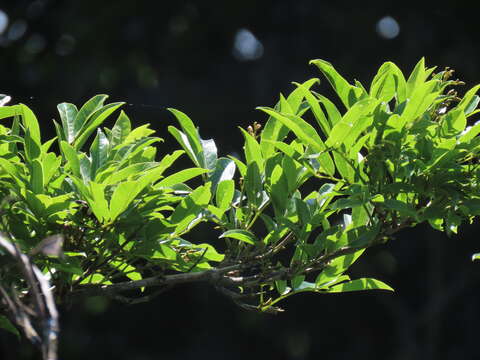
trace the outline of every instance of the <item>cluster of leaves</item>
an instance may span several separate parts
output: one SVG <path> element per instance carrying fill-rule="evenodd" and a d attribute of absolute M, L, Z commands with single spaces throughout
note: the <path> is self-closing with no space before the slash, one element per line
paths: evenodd
<path fill-rule="evenodd" d="M 306 291 L 325 293 L 391 288 L 379 280 L 366 278 L 351 280 L 346 272 L 368 247 L 387 240 L 400 229 L 428 221 L 435 229 L 455 233 L 462 222 L 471 221 L 480 211 L 478 152 L 480 148 L 480 123 L 467 127 L 467 119 L 477 112 L 479 86 L 475 86 L 460 99 L 453 87 L 462 83 L 451 79 L 452 71 L 447 69 L 435 74 L 433 68 L 426 68 L 422 58 L 407 80 L 395 64 L 388 62 L 380 67 L 368 90 L 357 81 L 351 85 L 325 60 L 312 61 L 326 77 L 337 94 L 342 106 L 311 90 L 318 78 L 297 85 L 290 95 L 282 97 L 274 108 L 258 108 L 269 116 L 263 127 L 256 123 L 241 132 L 245 140 L 243 159 L 218 156 L 215 141 L 201 139 L 198 129 L 186 114 L 170 108 L 181 128 L 170 126 L 168 130 L 183 148 L 159 158 L 155 145 L 162 141 L 147 124 L 133 129 L 127 115 L 121 110 L 112 128 L 100 127 L 123 103 L 104 104 L 107 96 L 97 94 L 79 109 L 73 104 L 63 103 L 58 106 L 61 122 L 55 122 L 57 137 L 42 143 L 39 123 L 31 110 L 23 104 L 0 107 L 0 119 L 11 119 L 0 126 L 0 228 L 24 253 L 29 254 L 54 286 L 57 302 L 75 293 L 95 294 L 102 293 L 133 302 L 121 293 L 140 299 L 150 297 L 149 287 L 166 288 L 179 282 L 208 281 L 243 307 L 276 312 L 275 303 L 289 296 Z M 209 222 L 219 235 L 201 244 L 187 241 L 187 235 L 199 222 Z M 27 285 L 9 267 L 0 269 L 0 284 L 22 293 Z M 184 153 L 195 166 L 174 172 L 171 166 Z M 49 251 L 48 247 L 62 240 L 62 252 Z"/>

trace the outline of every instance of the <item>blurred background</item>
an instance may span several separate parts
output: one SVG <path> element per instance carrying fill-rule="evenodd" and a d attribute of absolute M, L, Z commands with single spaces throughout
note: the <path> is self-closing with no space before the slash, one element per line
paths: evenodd
<path fill-rule="evenodd" d="M 281 92 L 287 95 L 293 88 L 291 81 L 301 82 L 320 75 L 307 61 L 317 58 L 328 60 L 348 79 L 368 84 L 382 63 L 390 59 L 408 74 L 422 56 L 426 57 L 427 65 L 450 66 L 469 87 L 480 82 L 478 14 L 480 3 L 460 1 L 443 4 L 439 2 L 349 2 L 314 0 L 256 1 L 148 1 L 0 0 L 0 91 L 31 107 L 40 119 L 45 139 L 54 135 L 51 118 L 58 118 L 55 105 L 64 101 L 81 104 L 95 94 L 107 93 L 112 101 L 126 101 L 125 109 L 137 125 L 149 122 L 167 141 L 162 146 L 165 154 L 175 145 L 165 128 L 174 121 L 164 107 L 175 107 L 187 113 L 200 127 L 202 138 L 215 138 L 221 156 L 241 152 L 241 137 L 237 127 L 266 120 L 255 106 L 274 106 Z M 60 359 L 124 359 L 135 360 L 166 359 L 321 359 L 472 359 L 476 358 L 480 297 L 480 264 L 471 263 L 470 255 L 480 250 L 477 239 L 478 223 L 462 228 L 461 235 L 450 238 L 425 226 L 401 232 L 393 242 L 369 250 L 350 272 L 353 277 L 372 276 L 385 281 L 396 289 L 395 294 L 377 292 L 323 296 L 303 293 L 282 303 L 287 312 L 276 316 L 246 312 L 208 287 L 200 285 L 180 286 L 149 303 L 130 307 L 101 298 L 79 301 L 70 309 L 61 309 L 62 333 L 60 340 Z M 38 355 L 30 345 L 0 330 L 0 359 L 36 359 Z M 333 96 L 328 84 L 323 80 L 317 91 Z M 198 230 L 189 240 L 208 236 Z"/>

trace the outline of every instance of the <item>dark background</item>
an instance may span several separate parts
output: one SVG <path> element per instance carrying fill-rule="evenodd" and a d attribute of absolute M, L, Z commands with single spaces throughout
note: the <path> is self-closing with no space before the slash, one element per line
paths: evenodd
<path fill-rule="evenodd" d="M 328 60 L 349 80 L 357 79 L 367 85 L 383 61 L 392 60 L 408 74 L 420 57 L 425 56 L 428 65 L 452 66 L 469 87 L 480 82 L 478 26 L 479 2 L 395 2 L 391 3 L 305 0 L 285 1 L 95 1 L 1 0 L 0 9 L 9 19 L 4 27 L 0 18 L 0 91 L 31 107 L 42 122 L 43 137 L 53 136 L 52 118 L 57 118 L 56 104 L 65 101 L 81 104 L 96 93 L 108 93 L 111 101 L 127 101 L 125 109 L 137 125 L 148 122 L 168 141 L 162 146 L 165 153 L 174 145 L 166 131 L 166 126 L 174 121 L 164 107 L 175 107 L 187 113 L 200 127 L 203 138 L 215 138 L 221 155 L 241 152 L 241 138 L 237 127 L 266 120 L 254 107 L 275 105 L 280 92 L 287 94 L 293 89 L 291 82 L 321 76 L 307 61 L 317 58 Z M 424 226 L 399 233 L 395 242 L 369 250 L 350 273 L 354 277 L 373 276 L 389 283 L 397 290 L 394 294 L 378 292 L 322 296 L 302 294 L 284 302 L 285 313 L 276 316 L 245 312 L 207 286 L 199 285 L 181 286 L 147 304 L 129 307 L 102 299 L 79 301 L 70 309 L 63 309 L 60 359 L 279 359 L 474 359 L 478 351 L 479 291 L 480 264 L 471 263 L 470 255 L 480 249 L 477 242 L 478 224 L 462 227 L 461 235 L 449 238 Z M 0 331 L 0 359 L 28 359 L 37 357 L 32 346 Z M 331 92 L 324 80 L 317 90 L 330 96 Z M 196 232 L 190 240 L 206 235 Z"/>

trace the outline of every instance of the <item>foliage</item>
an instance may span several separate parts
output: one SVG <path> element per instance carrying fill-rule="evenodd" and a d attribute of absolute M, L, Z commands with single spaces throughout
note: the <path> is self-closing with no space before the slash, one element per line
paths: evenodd
<path fill-rule="evenodd" d="M 426 68 L 422 58 L 407 79 L 396 65 L 388 61 L 380 67 L 368 90 L 357 81 L 351 85 L 327 61 L 317 60 L 310 62 L 320 69 L 338 95 L 341 106 L 311 89 L 318 79 L 295 85 L 295 89 L 286 98 L 282 95 L 274 108 L 259 107 L 268 117 L 263 127 L 257 123 L 240 130 L 245 140 L 243 159 L 218 156 L 215 141 L 202 139 L 198 129 L 186 114 L 170 108 L 180 127 L 169 126 L 168 130 L 183 148 L 162 156 L 157 155 L 157 145 L 162 141 L 147 124 L 133 129 L 129 117 L 121 110 L 112 128 L 101 127 L 121 107 L 122 103 L 105 104 L 106 95 L 96 95 L 80 108 L 68 103 L 58 105 L 60 121 L 54 123 L 57 137 L 43 142 L 39 124 L 31 109 L 22 104 L 0 107 L 0 156 L 1 230 L 24 253 L 29 255 L 53 285 L 57 303 L 77 294 L 92 295 L 104 294 L 129 303 L 145 301 L 178 283 L 208 281 L 242 307 L 270 312 L 278 312 L 277 302 L 292 295 L 309 291 L 323 294 L 374 289 L 393 290 L 377 279 L 349 279 L 348 270 L 368 247 L 387 241 L 399 230 L 425 222 L 441 232 L 456 233 L 461 223 L 470 222 L 480 211 L 477 158 L 480 147 L 480 124 L 467 125 L 480 100 L 476 93 L 480 86 L 474 86 L 460 99 L 453 87 L 462 83 L 451 79 L 451 69 L 435 73 L 433 68 Z M 12 266 L 0 268 L 1 286 L 20 296 L 29 288 Z M 201 222 L 209 223 L 218 234 L 204 243 L 188 242 L 188 233 Z M 176 171 L 171 169 L 174 162 L 185 153 L 192 162 L 192 167 Z M 0 326 L 12 329 L 6 318 L 0 318 Z"/>

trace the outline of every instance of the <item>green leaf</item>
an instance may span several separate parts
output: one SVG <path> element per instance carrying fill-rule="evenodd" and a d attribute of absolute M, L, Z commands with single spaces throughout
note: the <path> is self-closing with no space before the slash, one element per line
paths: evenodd
<path fill-rule="evenodd" d="M 202 150 L 203 157 L 204 167 L 209 170 L 214 170 L 217 162 L 217 148 L 215 143 L 213 139 L 206 140 L 200 139 Z"/>
<path fill-rule="evenodd" d="M 338 147 L 344 144 L 346 148 L 350 148 L 355 141 L 365 129 L 371 125 L 373 121 L 373 117 L 369 115 L 378 104 L 378 100 L 370 99 L 365 99 L 358 102 L 349 109 L 340 122 L 337 123 L 333 128 L 325 144 L 327 147 Z"/>
<path fill-rule="evenodd" d="M 273 145 L 270 141 L 282 141 L 289 131 L 287 127 L 273 117 L 270 116 L 265 125 L 261 135 L 260 144 L 262 151 L 262 153 L 265 159 L 271 157 L 275 149 Z M 299 114 L 303 98 L 302 90 L 297 87 L 288 97 L 285 102 L 289 105 L 291 113 L 295 115 Z M 319 80 L 317 79 L 310 79 L 302 84 L 304 88 L 308 90 L 312 86 Z M 284 112 L 286 110 L 280 107 L 280 111 Z M 281 96 L 281 104 L 283 96 Z"/>
<path fill-rule="evenodd" d="M 231 205 L 232 199 L 233 201 L 234 193 L 235 189 L 233 180 L 224 180 L 218 183 L 216 190 L 216 194 L 215 196 L 217 207 L 223 210 L 227 210 Z"/>
<path fill-rule="evenodd" d="M 259 169 L 257 162 L 253 162 L 248 165 L 246 175 L 244 181 L 244 185 L 249 202 L 257 208 L 261 205 L 262 201 L 262 195 L 263 185 L 262 176 Z"/>
<path fill-rule="evenodd" d="M 238 240 L 249 244 L 254 245 L 258 243 L 258 239 L 256 239 L 255 235 L 249 231 L 240 229 L 236 229 L 232 230 L 229 230 L 220 235 L 219 238 L 230 238 Z"/>
<path fill-rule="evenodd" d="M 170 217 L 169 220 L 172 224 L 176 225 L 175 234 L 179 234 L 186 229 L 192 227 L 197 217 L 202 211 L 203 207 L 209 203 L 211 196 L 211 184 L 207 183 L 206 185 L 196 188 L 190 195 L 186 197 L 179 203 Z"/>
<path fill-rule="evenodd" d="M 109 142 L 107 138 L 99 127 L 97 130 L 97 135 L 91 145 L 90 150 L 91 161 L 90 176 L 94 180 L 97 170 L 104 165 L 107 159 L 109 146 Z"/>
<path fill-rule="evenodd" d="M 478 84 L 466 92 L 459 104 L 458 104 L 456 108 L 463 109 L 467 115 L 470 112 L 466 112 L 472 110 L 472 107 L 476 107 L 474 100 L 476 95 L 475 95 L 478 91 L 480 88 L 480 84 Z"/>
<path fill-rule="evenodd" d="M 195 177 L 205 173 L 209 170 L 201 168 L 189 168 L 191 169 L 180 170 L 180 171 L 169 176 L 165 178 L 156 184 L 156 188 L 165 187 L 170 187 L 177 184 L 185 182 Z"/>
<path fill-rule="evenodd" d="M 225 256 L 222 254 L 218 253 L 216 249 L 211 245 L 206 243 L 202 243 L 204 244 L 199 244 L 194 246 L 194 248 L 199 250 L 203 255 L 203 258 L 209 261 L 211 261 L 220 262 L 224 260 Z"/>
<path fill-rule="evenodd" d="M 91 177 L 91 162 L 89 158 L 83 153 L 81 153 L 79 157 L 80 169 L 80 173 L 82 178 L 85 183 L 87 183 L 92 180 Z"/>
<path fill-rule="evenodd" d="M 425 59 L 422 57 L 416 65 L 408 79 L 406 85 L 406 94 L 407 98 L 410 98 L 412 94 L 415 90 L 417 88 L 422 84 L 423 84 L 426 78 L 425 63 Z"/>
<path fill-rule="evenodd" d="M 80 285 L 89 284 L 104 284 L 106 285 L 111 284 L 111 281 L 107 280 L 105 276 L 99 273 L 96 273 L 88 276 L 80 282 Z"/>
<path fill-rule="evenodd" d="M 136 140 L 142 140 L 155 132 L 155 131 L 149 128 L 149 124 L 145 124 L 130 131 L 124 140 L 124 144 L 136 143 Z"/>
<path fill-rule="evenodd" d="M 400 215 L 412 217 L 417 220 L 417 213 L 414 208 L 410 205 L 404 202 L 397 200 L 393 199 L 389 199 L 384 201 L 383 205 L 392 210 L 399 211 Z"/>
<path fill-rule="evenodd" d="M 455 108 L 447 112 L 443 118 L 441 128 L 443 136 L 448 137 L 455 136 L 464 131 L 467 124 L 467 121 L 463 109 L 459 108 Z"/>
<path fill-rule="evenodd" d="M 247 168 L 247 166 L 240 160 L 232 156 L 228 156 L 235 164 L 239 171 L 241 176 L 244 177 L 246 176 Z"/>
<path fill-rule="evenodd" d="M 264 165 L 264 161 L 261 150 L 260 146 L 254 137 L 249 134 L 248 132 L 241 128 L 240 129 L 245 139 L 244 152 L 245 152 L 246 164 L 247 166 L 256 161 L 258 167 L 262 172 Z"/>
<path fill-rule="evenodd" d="M 330 132 L 332 126 L 329 122 L 321 108 L 319 102 L 311 92 L 301 84 L 297 83 L 294 83 L 301 91 L 303 95 L 307 101 L 313 113 L 316 120 L 323 132 L 327 137 Z"/>
<path fill-rule="evenodd" d="M 201 140 L 197 130 L 192 121 L 187 115 L 180 111 L 172 108 L 168 108 L 168 110 L 175 116 L 181 127 L 185 136 L 182 136 L 182 142 L 178 138 L 178 129 L 176 133 L 173 126 L 168 128 L 168 129 L 176 139 L 180 142 L 194 162 L 197 166 L 206 168 L 206 164 L 203 155 L 203 149 L 201 144 Z"/>
<path fill-rule="evenodd" d="M 298 138 L 307 145 L 315 152 L 320 154 L 318 161 L 322 166 L 322 170 L 329 175 L 333 175 L 335 171 L 335 168 L 332 160 L 329 154 L 324 152 L 326 149 L 325 145 L 320 137 L 314 128 L 304 120 L 297 116 L 285 114 L 281 114 L 270 108 L 260 107 L 259 109 L 267 113 L 271 116 L 274 117 L 292 131 L 293 131 Z"/>
<path fill-rule="evenodd" d="M 124 212 L 136 197 L 139 191 L 139 183 L 136 181 L 126 181 L 119 184 L 115 189 L 113 193 L 110 201 L 109 210 L 109 221 L 112 222 L 122 213 Z"/>
<path fill-rule="evenodd" d="M 31 164 L 31 168 L 30 183 L 32 191 L 36 194 L 40 194 L 43 193 L 44 189 L 44 173 L 42 164 L 38 159 L 34 159 Z"/>
<path fill-rule="evenodd" d="M 105 185 L 96 183 L 92 181 L 89 183 L 90 187 L 90 193 L 92 197 L 91 200 L 87 199 L 88 202 L 92 211 L 100 223 L 102 223 L 110 218 L 110 213 L 108 203 L 105 197 Z"/>
<path fill-rule="evenodd" d="M 480 97 L 476 95 L 474 95 L 470 102 L 467 104 L 464 111 L 465 115 L 473 115 L 474 112 L 479 112 L 477 111 L 479 110 L 475 111 L 477 108 L 477 107 L 480 102 Z"/>
<path fill-rule="evenodd" d="M 53 121 L 58 141 L 63 141 L 67 142 L 67 138 L 65 136 L 64 131 L 62 131 L 62 127 L 54 120 Z"/>
<path fill-rule="evenodd" d="M 130 120 L 123 110 L 122 110 L 119 115 L 116 122 L 112 129 L 111 142 L 111 146 L 112 148 L 118 145 L 123 143 L 131 131 L 131 124 Z"/>
<path fill-rule="evenodd" d="M 138 163 L 130 165 L 118 171 L 113 171 L 103 178 L 101 175 L 97 178 L 95 180 L 102 183 L 106 185 L 110 185 L 115 184 L 127 179 L 135 177 L 141 175 L 145 171 L 150 169 L 154 167 L 161 166 L 155 162 L 145 162 L 143 163 Z"/>
<path fill-rule="evenodd" d="M 216 189 L 218 184 L 223 181 L 233 179 L 235 173 L 236 167 L 235 163 L 233 160 L 226 158 L 219 158 L 216 163 L 215 169 L 213 173 L 210 173 L 209 178 L 212 183 L 212 192 Z"/>
<path fill-rule="evenodd" d="M 358 101 L 361 99 L 363 91 L 359 88 L 355 86 L 351 85 L 339 74 L 329 62 L 319 59 L 310 61 L 310 64 L 316 65 L 322 72 L 330 83 L 333 88 L 340 98 L 343 103 L 347 109 L 354 105 Z"/>
<path fill-rule="evenodd" d="M 300 110 L 302 102 L 304 98 L 304 91 L 307 90 L 307 91 L 314 85 L 318 83 L 319 83 L 319 79 L 315 78 L 306 81 L 302 84 L 301 85 L 302 89 L 296 88 L 286 99 L 289 105 L 291 110 L 294 115 L 298 114 Z"/>
<path fill-rule="evenodd" d="M 19 104 L 19 113 L 22 117 L 22 118 L 26 133 L 28 131 L 30 139 L 34 143 L 36 148 L 41 149 L 41 141 L 39 124 L 37 119 L 33 112 L 27 106 L 23 104 Z M 32 159 L 38 156 L 39 154 L 36 156 L 30 158 Z"/>
<path fill-rule="evenodd" d="M 60 166 L 62 159 L 59 155 L 58 157 L 53 153 L 47 153 L 44 157 L 42 161 L 43 163 L 43 182 L 45 186 L 49 183 L 53 175 L 56 173 Z"/>
<path fill-rule="evenodd" d="M 17 116 L 21 114 L 21 107 L 18 105 L 14 105 L 12 106 L 4 106 L 0 107 L 0 119 L 2 119 Z"/>
<path fill-rule="evenodd" d="M 283 168 L 279 165 L 275 165 L 275 166 L 270 177 L 270 196 L 272 200 L 274 207 L 276 215 L 279 216 L 283 215 L 284 211 L 285 211 L 289 193 L 288 181 L 284 173 Z"/>
<path fill-rule="evenodd" d="M 334 103 L 324 96 L 320 94 L 314 93 L 314 95 L 318 98 L 320 102 L 324 107 L 326 111 L 328 116 L 328 120 L 332 127 L 341 120 L 342 116 L 340 112 L 337 108 Z"/>
<path fill-rule="evenodd" d="M 291 289 L 287 287 L 287 281 L 285 280 L 276 280 L 275 282 L 275 286 L 277 290 L 280 295 L 284 295 L 288 293 Z"/>
<path fill-rule="evenodd" d="M 27 128 L 25 132 L 25 138 L 24 136 L 25 144 L 25 151 L 26 159 L 29 163 L 30 162 L 40 157 L 41 153 L 41 145 L 34 140 L 31 135 L 30 129 Z"/>
<path fill-rule="evenodd" d="M 304 281 L 305 277 L 304 275 L 299 275 L 292 278 L 291 283 L 293 290 L 297 290 L 300 289 L 301 286 Z"/>
<path fill-rule="evenodd" d="M 57 107 L 61 120 L 66 140 L 70 145 L 74 142 L 76 134 L 75 129 L 75 121 L 78 111 L 77 107 L 75 105 L 68 103 L 60 103 Z"/>
<path fill-rule="evenodd" d="M 371 278 L 360 278 L 347 282 L 332 286 L 328 290 L 328 292 L 333 293 L 337 293 L 357 291 L 372 290 L 379 289 L 377 290 L 382 290 L 395 291 L 391 287 L 381 281 Z"/>
<path fill-rule="evenodd" d="M 73 173 L 76 177 L 81 177 L 80 170 L 80 162 L 78 157 L 77 152 L 72 146 L 65 141 L 60 141 L 60 146 L 64 156 Z"/>
<path fill-rule="evenodd" d="M 381 101 L 388 102 L 394 97 L 397 91 L 396 86 L 396 81 L 394 74 L 396 67 L 392 62 L 385 62 L 379 69 L 371 84 L 370 93 L 371 96 Z"/>
<path fill-rule="evenodd" d="M 105 101 L 108 97 L 108 95 L 101 94 L 93 97 L 86 102 L 80 109 L 77 113 L 75 117 L 74 123 L 73 130 L 75 137 L 78 135 L 81 130 L 85 128 L 90 117 L 98 110 L 102 107 Z"/>
<path fill-rule="evenodd" d="M 330 282 L 333 278 L 337 278 L 341 274 L 348 270 L 351 265 L 362 255 L 365 249 L 360 250 L 355 252 L 354 253 L 338 257 L 332 260 L 325 268 L 317 277 L 316 282 L 317 287 L 324 287 L 325 283 Z"/>
<path fill-rule="evenodd" d="M 282 114 L 272 109 L 265 107 L 259 107 L 259 109 L 274 117 L 294 132 L 297 137 L 305 143 L 312 147 L 313 150 L 317 152 L 321 152 L 325 149 L 325 145 L 316 131 L 312 126 L 305 121 L 299 117 L 291 115 L 286 114 Z"/>
<path fill-rule="evenodd" d="M 182 147 L 195 165 L 199 167 L 201 167 L 201 162 L 197 155 L 199 153 L 196 153 L 192 147 L 186 134 L 179 130 L 173 126 L 168 126 L 168 130 Z"/>
<path fill-rule="evenodd" d="M 413 121 L 424 114 L 425 111 L 431 106 L 433 102 L 437 97 L 441 90 L 439 87 L 439 80 L 432 80 L 425 83 L 421 83 L 415 87 L 410 95 L 409 100 L 401 116 L 401 123 L 408 123 Z"/>
<path fill-rule="evenodd" d="M 125 103 L 122 102 L 118 102 L 109 104 L 95 111 L 88 119 L 87 123 L 83 125 L 75 141 L 74 146 L 75 150 L 80 150 L 91 134 L 105 121 L 107 117 L 111 114 L 117 109 Z M 79 113 L 82 111 L 80 109 Z"/>
<path fill-rule="evenodd" d="M 2 328 L 7 331 L 17 336 L 18 339 L 20 339 L 20 334 L 16 327 L 14 326 L 6 316 L 2 315 L 0 315 L 0 328 Z"/>
<path fill-rule="evenodd" d="M 9 161 L 1 157 L 0 158 L 0 165 L 3 169 L 16 183 L 20 188 L 24 187 L 25 180 L 23 176 L 21 175 L 16 166 Z"/>

